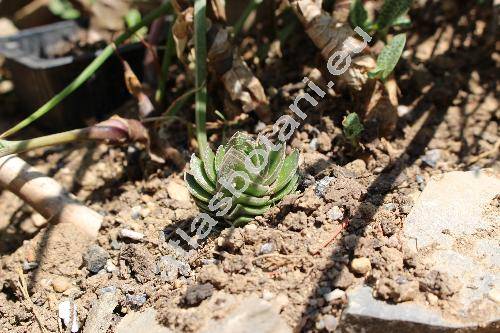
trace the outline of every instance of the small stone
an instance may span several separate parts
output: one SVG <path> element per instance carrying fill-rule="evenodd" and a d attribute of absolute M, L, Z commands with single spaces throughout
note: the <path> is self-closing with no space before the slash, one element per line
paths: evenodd
<path fill-rule="evenodd" d="M 113 263 L 111 260 L 108 260 L 105 267 L 106 271 L 110 273 L 117 271 L 118 268 Z"/>
<path fill-rule="evenodd" d="M 145 237 L 144 234 L 128 229 L 121 229 L 119 233 L 120 237 L 138 241 L 142 240 Z"/>
<path fill-rule="evenodd" d="M 162 256 L 156 266 L 156 270 L 157 274 L 160 274 L 163 281 L 170 282 L 174 281 L 178 277 L 178 273 L 179 274 L 185 277 L 189 277 L 191 274 L 191 270 L 190 266 L 186 263 L 178 260 L 170 256 Z"/>
<path fill-rule="evenodd" d="M 109 255 L 106 250 L 99 246 L 94 244 L 87 248 L 87 250 L 84 255 L 84 261 L 88 270 L 93 273 L 97 273 L 104 268 L 109 258 Z"/>
<path fill-rule="evenodd" d="M 426 296 L 426 298 L 429 304 L 433 306 L 437 305 L 439 300 L 439 298 L 435 295 L 431 293 L 427 293 Z"/>
<path fill-rule="evenodd" d="M 253 224 L 254 223 L 250 223 L 246 225 L 245 225 L 244 229 L 252 231 L 257 230 L 257 225 Z"/>
<path fill-rule="evenodd" d="M 438 161 L 440 160 L 441 156 L 441 150 L 439 149 L 430 149 L 432 150 L 428 150 L 425 155 L 421 157 L 422 161 L 431 167 L 434 168 L 436 167 Z"/>
<path fill-rule="evenodd" d="M 22 266 L 24 271 L 29 271 L 38 267 L 38 263 L 34 262 L 30 262 L 24 261 Z"/>
<path fill-rule="evenodd" d="M 366 162 L 361 159 L 357 159 L 345 165 L 345 168 L 350 171 L 357 175 L 361 175 L 365 173 L 366 171 Z"/>
<path fill-rule="evenodd" d="M 343 299 L 345 295 L 345 293 L 343 290 L 339 289 L 336 289 L 332 291 L 323 295 L 324 299 L 328 302 L 330 303 L 334 301 L 339 299 Z"/>
<path fill-rule="evenodd" d="M 329 332 L 332 332 L 337 328 L 338 324 L 338 320 L 332 315 L 331 315 L 328 314 L 323 316 L 323 320 L 325 329 Z"/>
<path fill-rule="evenodd" d="M 136 220 L 140 218 L 141 216 L 141 210 L 142 210 L 140 206 L 135 206 L 131 208 L 131 218 Z"/>
<path fill-rule="evenodd" d="M 340 208 L 341 207 L 335 206 L 328 211 L 328 215 L 333 221 L 337 221 L 342 219 L 344 215 L 344 214 Z"/>
<path fill-rule="evenodd" d="M 65 291 L 69 288 L 71 287 L 71 285 L 70 281 L 66 278 L 61 276 L 56 276 L 52 281 L 52 286 L 55 292 L 61 293 Z"/>
<path fill-rule="evenodd" d="M 488 292 L 488 298 L 495 302 L 500 304 L 500 288 L 496 287 L 492 289 Z"/>
<path fill-rule="evenodd" d="M 410 113 L 410 108 L 407 106 L 403 105 L 399 105 L 397 108 L 397 111 L 398 117 L 403 117 Z"/>
<path fill-rule="evenodd" d="M 190 198 L 190 196 L 189 192 L 186 187 L 182 184 L 175 181 L 169 181 L 166 186 L 166 190 L 170 198 L 182 202 L 189 202 Z"/>
<path fill-rule="evenodd" d="M 263 299 L 267 301 L 269 301 L 274 298 L 275 294 L 267 290 L 264 290 L 262 296 Z"/>
<path fill-rule="evenodd" d="M 73 303 L 72 305 L 69 300 L 67 300 L 60 303 L 59 302 L 58 309 L 58 314 L 60 319 L 62 319 L 65 326 L 68 328 L 72 317 L 74 319 L 73 320 L 71 324 L 71 333 L 75 333 L 79 331 L 80 327 L 78 320 L 77 309 L 77 305 Z M 73 309 L 73 315 L 71 315 L 71 309 Z"/>
<path fill-rule="evenodd" d="M 132 294 L 126 294 L 126 299 L 127 303 L 135 307 L 140 307 L 147 302 L 147 295 L 144 293 L 141 294 L 136 294 L 138 295 Z"/>
<path fill-rule="evenodd" d="M 259 254 L 268 254 L 274 251 L 274 245 L 271 243 L 264 243 L 266 244 L 262 244 L 260 248 Z"/>
<path fill-rule="evenodd" d="M 314 191 L 317 196 L 320 197 L 324 197 L 326 190 L 331 182 L 334 180 L 334 177 L 330 177 L 328 176 L 323 178 L 316 183 L 315 191 Z"/>
<path fill-rule="evenodd" d="M 41 228 L 47 225 L 47 221 L 43 216 L 38 213 L 33 213 L 35 214 L 32 214 L 31 218 L 33 221 L 33 223 L 36 227 Z"/>
<path fill-rule="evenodd" d="M 351 265 L 353 272 L 363 275 L 367 273 L 371 270 L 371 264 L 369 259 L 365 257 L 360 257 L 362 258 L 356 258 L 352 260 Z"/>
<path fill-rule="evenodd" d="M 204 283 L 206 284 L 202 284 L 188 287 L 188 288 L 184 297 L 186 304 L 190 306 L 194 306 L 200 304 L 204 300 L 213 295 L 214 289 L 213 285 L 209 283 Z"/>

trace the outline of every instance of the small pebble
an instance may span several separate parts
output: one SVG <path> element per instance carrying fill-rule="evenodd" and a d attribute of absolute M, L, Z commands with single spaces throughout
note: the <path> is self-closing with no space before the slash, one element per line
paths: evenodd
<path fill-rule="evenodd" d="M 147 299 L 147 295 L 144 293 L 136 295 L 134 294 L 126 294 L 126 299 L 127 303 L 133 306 L 138 307 L 139 307 L 146 303 Z"/>
<path fill-rule="evenodd" d="M 260 249 L 259 254 L 268 254 L 274 251 L 274 245 L 271 243 L 265 243 L 261 245 Z"/>
<path fill-rule="evenodd" d="M 324 327 L 328 332 L 332 332 L 337 328 L 338 324 L 338 320 L 332 315 L 331 315 L 328 314 L 323 316 Z"/>
<path fill-rule="evenodd" d="M 345 291 L 338 289 L 336 289 L 332 291 L 323 295 L 324 299 L 328 302 L 333 302 L 334 300 L 343 299 L 345 295 Z"/>
<path fill-rule="evenodd" d="M 73 317 L 73 321 L 71 324 L 71 332 L 74 333 L 78 332 L 79 328 L 80 328 L 78 320 L 77 311 L 77 305 L 75 304 L 71 304 L 69 300 L 67 300 L 60 303 L 59 302 L 58 309 L 58 313 L 59 317 L 63 322 L 66 327 L 68 327 L 70 323 L 71 318 L 72 316 Z M 71 308 L 73 308 L 73 315 L 71 316 Z"/>
<path fill-rule="evenodd" d="M 22 266 L 24 271 L 28 271 L 34 269 L 38 267 L 38 263 L 34 262 L 30 262 L 24 261 Z"/>
<path fill-rule="evenodd" d="M 427 300 L 429 303 L 429 304 L 434 306 L 438 304 L 438 300 L 439 300 L 437 296 L 431 293 L 427 293 L 426 296 Z"/>
<path fill-rule="evenodd" d="M 135 206 L 131 208 L 131 218 L 136 220 L 140 218 L 141 216 L 141 210 L 142 210 L 140 206 Z"/>
<path fill-rule="evenodd" d="M 110 273 L 117 271 L 119 269 L 113 264 L 114 263 L 110 261 L 112 260 L 108 260 L 105 267 L 106 271 Z"/>
<path fill-rule="evenodd" d="M 128 229 L 121 229 L 119 233 L 120 237 L 134 240 L 138 241 L 143 239 L 145 237 L 144 234 Z"/>
<path fill-rule="evenodd" d="M 351 263 L 351 267 L 354 272 L 358 274 L 362 274 L 363 275 L 367 273 L 371 270 L 371 264 L 369 259 L 365 257 L 360 257 L 362 258 L 357 258 L 353 259 Z"/>
<path fill-rule="evenodd" d="M 263 299 L 267 301 L 269 301 L 273 299 L 275 297 L 274 293 L 271 292 L 267 290 L 264 290 L 262 296 Z"/>
<path fill-rule="evenodd" d="M 440 160 L 441 156 L 441 150 L 439 149 L 430 149 L 432 150 L 428 150 L 425 155 L 421 157 L 422 161 L 431 167 L 434 168 L 436 167 L 438 161 Z"/>
<path fill-rule="evenodd" d="M 335 206 L 328 211 L 328 215 L 332 220 L 336 221 L 341 220 L 344 216 L 344 214 L 340 208 L 341 207 Z"/>
<path fill-rule="evenodd" d="M 66 278 L 61 276 L 56 276 L 52 281 L 52 286 L 55 292 L 61 293 L 65 291 L 69 288 L 71 287 L 71 285 L 70 281 Z"/>
<path fill-rule="evenodd" d="M 317 196 L 319 197 L 323 197 L 325 192 L 329 185 L 329 184 L 336 178 L 327 176 L 323 178 L 316 183 L 315 191 L 314 191 Z"/>
<path fill-rule="evenodd" d="M 83 259 L 85 263 L 88 270 L 93 273 L 97 273 L 104 268 L 109 258 L 109 255 L 106 250 L 99 246 L 95 244 L 88 247 Z"/>

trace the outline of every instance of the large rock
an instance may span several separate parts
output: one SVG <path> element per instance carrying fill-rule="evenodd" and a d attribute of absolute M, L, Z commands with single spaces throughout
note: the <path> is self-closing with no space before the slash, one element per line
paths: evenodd
<path fill-rule="evenodd" d="M 364 286 L 355 289 L 348 292 L 348 305 L 343 312 L 338 331 L 344 333 L 398 333 L 402 332 L 407 333 L 429 333 L 474 332 L 491 333 L 498 332 L 499 326 L 492 324 L 486 327 L 479 327 L 476 325 L 466 325 L 449 320 L 441 315 L 440 312 L 429 308 L 425 305 L 414 302 L 408 302 L 396 304 L 392 304 L 376 299 L 372 296 L 372 288 Z"/>
<path fill-rule="evenodd" d="M 403 241 L 408 248 L 415 250 L 415 263 L 419 271 L 420 290 L 426 293 L 428 302 L 422 300 L 395 304 L 390 304 L 373 298 L 371 290 L 368 286 L 348 292 L 348 305 L 343 313 L 340 325 L 342 332 L 390 333 L 395 332 L 500 332 L 500 306 L 499 302 L 500 278 L 500 212 L 499 208 L 500 178 L 486 171 L 476 172 L 452 172 L 431 179 L 404 222 Z"/>

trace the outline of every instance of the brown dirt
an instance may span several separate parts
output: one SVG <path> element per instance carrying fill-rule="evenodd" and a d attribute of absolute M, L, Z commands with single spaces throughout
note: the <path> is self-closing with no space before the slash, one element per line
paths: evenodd
<path fill-rule="evenodd" d="M 355 150 L 343 139 L 340 123 L 345 104 L 341 97 L 330 97 L 320 102 L 290 142 L 302 151 L 301 168 L 303 179 L 299 192 L 290 196 L 263 216 L 243 228 L 233 229 L 220 227 L 192 253 L 191 259 L 172 271 L 167 264 L 157 265 L 162 257 L 177 258 L 167 241 L 175 238 L 173 231 L 179 226 L 187 230 L 197 211 L 193 203 L 169 188 L 178 183 L 183 171 L 173 166 L 154 163 L 140 147 L 110 148 L 104 145 L 82 145 L 44 150 L 25 156 L 33 163 L 60 182 L 86 204 L 107 216 L 96 242 L 109 253 L 107 269 L 97 274 L 90 273 L 81 258 L 88 245 L 85 240 L 60 226 L 45 226 L 32 210 L 6 191 L 0 192 L 0 259 L 0 328 L 12 332 L 39 332 L 38 324 L 25 308 L 17 284 L 16 266 L 22 265 L 29 281 L 31 298 L 40 311 L 48 330 L 57 333 L 57 303 L 70 296 L 78 304 L 80 322 L 84 323 L 90 307 L 102 288 L 114 286 L 123 294 L 115 311 L 112 327 L 130 310 L 153 305 L 159 312 L 159 321 L 177 331 L 193 332 L 219 312 L 215 299 L 225 294 L 258 296 L 271 300 L 289 324 L 304 332 L 316 332 L 317 321 L 327 314 L 339 316 L 346 301 L 345 296 L 329 302 L 322 296 L 335 289 L 344 290 L 354 285 L 366 283 L 374 287 L 377 297 L 394 302 L 413 300 L 432 303 L 446 310 L 446 301 L 457 288 L 456 282 L 448 276 L 415 265 L 415 254 L 403 247 L 400 238 L 402 223 L 429 177 L 448 171 L 491 167 L 497 173 L 500 165 L 491 151 L 499 138 L 498 123 L 499 117 L 495 70 L 498 66 L 499 54 L 491 40 L 490 16 L 475 9 L 457 8 L 451 15 L 436 3 L 429 8 L 418 7 L 410 13 L 418 29 L 410 30 L 406 51 L 396 73 L 402 96 L 397 130 L 391 139 L 380 139 L 369 129 L 365 132 L 361 149 Z M 253 67 L 265 86 L 278 91 L 271 99 L 276 119 L 304 87 L 301 83 L 302 76 L 317 72 L 311 44 L 302 33 L 295 33 L 283 47 L 284 57 Z M 371 268 L 364 275 L 352 267 L 353 258 L 369 258 Z M 59 276 L 65 276 L 72 285 L 62 293 L 55 292 L 51 282 Z M 144 233 L 144 240 L 135 241 L 121 237 L 119 231 L 125 228 Z M 186 142 L 176 142 L 175 147 L 184 158 L 191 152 Z M 253 133 L 257 120 L 252 120 L 245 128 Z M 221 141 L 222 133 L 215 132 L 211 141 Z"/>

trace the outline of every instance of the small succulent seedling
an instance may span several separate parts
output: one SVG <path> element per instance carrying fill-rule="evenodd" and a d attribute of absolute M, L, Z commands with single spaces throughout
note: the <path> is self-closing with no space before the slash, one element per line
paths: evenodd
<path fill-rule="evenodd" d="M 358 26 L 367 32 L 375 32 L 385 36 L 389 28 L 393 26 L 406 26 L 411 23 L 408 17 L 405 15 L 410 8 L 412 0 L 385 0 L 376 20 L 373 22 L 368 18 L 368 14 L 362 3 L 362 0 L 354 0 L 351 5 L 350 18 L 351 23 L 354 27 Z"/>
<path fill-rule="evenodd" d="M 389 43 L 385 45 L 380 54 L 378 55 L 376 63 L 376 68 L 369 73 L 369 77 L 374 78 L 378 78 L 384 81 L 388 78 L 396 66 L 402 54 L 406 41 L 406 34 L 399 34 L 394 37 Z"/>
<path fill-rule="evenodd" d="M 353 146 L 357 146 L 358 142 L 359 142 L 359 138 L 364 128 L 361 122 L 357 113 L 351 113 L 344 117 L 342 123 L 343 127 L 344 135 L 351 143 Z"/>
<path fill-rule="evenodd" d="M 193 154 L 190 163 L 190 170 L 185 173 L 185 180 L 188 188 L 198 207 L 203 211 L 213 216 L 221 217 L 226 221 L 236 226 L 244 224 L 252 220 L 256 216 L 264 214 L 272 205 L 278 202 L 286 195 L 296 190 L 299 181 L 298 168 L 299 153 L 295 149 L 289 156 L 285 155 L 285 142 L 278 151 L 267 150 L 265 145 L 253 139 L 249 136 L 241 132 L 237 132 L 230 139 L 226 145 L 220 145 L 215 155 L 209 147 L 203 152 L 201 159 Z M 228 188 L 232 187 L 242 192 L 239 196 Z M 252 168 L 248 168 L 248 164 L 244 161 L 251 161 Z M 215 206 L 220 208 L 218 212 L 211 208 Z M 257 155 L 257 151 L 269 153 Z M 250 182 L 245 183 L 244 177 Z M 241 176 L 233 176 L 237 174 Z"/>

